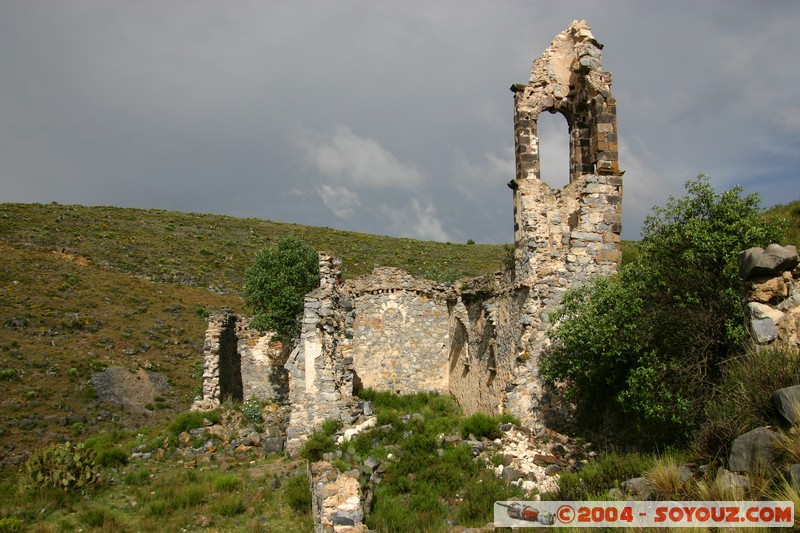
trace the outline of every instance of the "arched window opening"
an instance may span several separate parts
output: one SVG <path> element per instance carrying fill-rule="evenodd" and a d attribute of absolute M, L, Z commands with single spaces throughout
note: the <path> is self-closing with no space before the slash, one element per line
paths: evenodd
<path fill-rule="evenodd" d="M 560 113 L 543 112 L 539 116 L 537 122 L 537 132 L 539 143 L 540 178 L 552 188 L 561 189 L 569 183 L 570 167 L 570 141 L 569 128 L 565 117 Z"/>

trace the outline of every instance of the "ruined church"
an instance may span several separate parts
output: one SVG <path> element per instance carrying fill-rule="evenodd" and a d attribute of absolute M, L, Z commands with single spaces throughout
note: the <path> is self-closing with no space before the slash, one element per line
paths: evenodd
<path fill-rule="evenodd" d="M 622 175 L 618 161 L 616 103 L 611 94 L 611 74 L 602 70 L 602 50 L 585 21 L 575 21 L 554 39 L 542 56 L 534 61 L 528 83 L 512 84 L 516 173 L 508 184 L 513 196 L 514 228 L 514 269 L 452 285 L 416 278 L 396 268 L 376 268 L 369 276 L 340 282 L 340 260 L 320 253 L 321 286 L 306 295 L 301 336 L 288 347 L 249 327 L 249 318 L 226 313 L 211 315 L 206 338 L 202 398 L 195 405 L 209 408 L 228 398 L 241 400 L 253 397 L 291 405 L 286 451 L 294 452 L 325 419 L 339 419 L 347 426 L 361 411 L 355 392 L 366 387 L 403 394 L 429 390 L 453 396 L 467 415 L 478 411 L 494 414 L 508 412 L 536 431 L 544 428 L 539 360 L 549 347 L 550 318 L 565 292 L 595 276 L 615 272 L 620 258 Z M 568 123 L 570 160 L 569 183 L 559 190 L 551 188 L 541 177 L 537 121 L 543 112 L 560 113 Z"/>

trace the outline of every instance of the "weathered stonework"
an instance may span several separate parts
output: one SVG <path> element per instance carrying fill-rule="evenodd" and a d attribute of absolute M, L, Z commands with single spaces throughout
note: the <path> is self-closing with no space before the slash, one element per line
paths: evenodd
<path fill-rule="evenodd" d="M 800 269 L 798 269 L 799 258 L 795 247 L 772 244 L 766 250 L 759 248 L 751 248 L 742 252 L 739 257 L 739 266 L 744 285 L 743 303 L 746 329 L 754 346 L 767 346 L 775 344 L 788 345 L 800 350 Z"/>
<path fill-rule="evenodd" d="M 321 287 L 306 295 L 302 332 L 286 364 L 289 385 L 288 398 L 292 410 L 287 435 L 287 451 L 294 454 L 309 435 L 327 419 L 338 419 L 349 425 L 361 415 L 355 394 L 362 386 L 399 393 L 430 391 L 452 394 L 466 412 L 511 413 L 536 432 L 544 430 L 539 358 L 549 349 L 550 314 L 559 307 L 563 293 L 597 275 L 615 272 L 620 256 L 622 175 L 617 158 L 616 104 L 610 92 L 611 75 L 601 69 L 601 46 L 593 37 L 586 22 L 573 22 L 533 64 L 530 82 L 513 86 L 515 113 L 516 176 L 511 182 L 514 210 L 515 265 L 512 271 L 451 286 L 414 278 L 398 268 L 378 268 L 369 276 L 341 283 L 339 261 L 325 254 L 320 255 Z M 210 323 L 204 391 L 204 398 L 225 398 L 228 390 L 229 361 L 241 357 L 242 396 L 272 394 L 274 387 L 256 384 L 260 370 L 247 352 L 265 344 L 232 324 L 230 316 L 216 318 Z M 560 190 L 553 190 L 540 176 L 537 122 L 540 112 L 563 113 L 570 127 L 570 183 Z M 231 355 L 224 340 L 234 327 L 239 349 Z"/>
<path fill-rule="evenodd" d="M 212 409 L 226 400 L 240 401 L 255 398 L 274 403 L 284 403 L 288 397 L 288 374 L 285 367 L 292 345 L 272 340 L 272 333 L 264 334 L 250 327 L 251 317 L 238 316 L 226 311 L 210 315 L 204 348 L 203 375 L 203 393 L 201 398 L 196 399 L 194 407 L 200 409 Z"/>
<path fill-rule="evenodd" d="M 308 463 L 308 478 L 311 486 L 312 498 L 312 510 L 314 518 L 316 532 L 347 532 L 354 533 L 368 531 L 363 523 L 364 513 L 361 500 L 361 494 L 359 481 L 360 471 L 356 470 L 352 472 L 340 472 L 337 467 L 326 461 Z"/>
<path fill-rule="evenodd" d="M 443 286 L 414 278 L 406 272 L 395 268 L 376 268 L 372 275 L 344 285 L 342 291 L 354 305 L 355 313 L 352 329 L 353 346 L 352 350 L 353 368 L 359 386 L 391 391 L 402 395 L 422 391 L 448 392 L 447 365 L 449 343 L 447 292 Z"/>

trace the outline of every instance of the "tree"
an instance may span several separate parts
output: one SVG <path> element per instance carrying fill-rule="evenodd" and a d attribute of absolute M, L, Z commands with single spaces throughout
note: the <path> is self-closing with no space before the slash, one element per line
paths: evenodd
<path fill-rule="evenodd" d="M 717 195 L 703 174 L 686 183 L 687 196 L 679 199 L 671 197 L 664 208 L 656 207 L 645 221 L 637 260 L 622 266 L 617 276 L 598 279 L 565 295 L 562 308 L 554 317 L 559 323 L 551 334 L 555 349 L 543 358 L 542 369 L 546 379 L 566 382 L 566 392 L 578 405 L 579 421 L 640 441 L 646 435 L 655 438 L 654 444 L 681 439 L 702 420 L 704 406 L 720 376 L 721 363 L 740 351 L 744 335 L 736 261 L 739 251 L 754 246 L 765 246 L 781 237 L 779 225 L 761 219 L 758 194 L 743 195 L 741 186 Z"/>
<path fill-rule="evenodd" d="M 291 235 L 282 238 L 275 244 L 262 250 L 245 273 L 245 282 L 244 293 L 247 304 L 252 308 L 255 315 L 252 326 L 257 329 L 274 331 L 279 335 L 287 337 L 296 336 L 300 330 L 300 318 L 303 312 L 305 294 L 319 286 L 319 261 L 317 251 L 301 239 Z"/>

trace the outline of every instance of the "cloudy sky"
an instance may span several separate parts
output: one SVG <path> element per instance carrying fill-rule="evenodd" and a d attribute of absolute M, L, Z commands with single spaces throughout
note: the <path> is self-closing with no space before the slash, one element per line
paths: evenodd
<path fill-rule="evenodd" d="M 514 175 L 511 84 L 528 81 L 531 63 L 573 19 L 586 19 L 604 48 L 604 69 L 613 72 L 612 91 L 617 100 L 621 166 L 624 170 L 623 238 L 637 239 L 644 216 L 672 195 L 683 195 L 683 182 L 704 171 L 719 191 L 738 184 L 759 195 L 767 206 L 800 198 L 800 59 L 798 33 L 800 1 L 750 0 L 471 1 L 347 0 L 0 0 L 0 202 L 52 202 L 167 209 L 248 217 L 442 241 L 511 242 L 512 234 L 511 192 L 505 185 Z M 548 114 L 541 127 L 544 179 L 554 186 L 564 185 L 567 171 L 565 119 Z"/>

